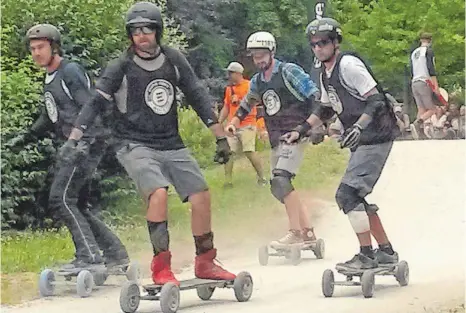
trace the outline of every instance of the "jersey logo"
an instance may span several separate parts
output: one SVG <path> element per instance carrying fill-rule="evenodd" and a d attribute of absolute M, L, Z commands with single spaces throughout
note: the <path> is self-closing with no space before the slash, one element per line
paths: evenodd
<path fill-rule="evenodd" d="M 339 115 L 343 112 L 343 108 L 342 103 L 334 87 L 333 86 L 329 86 L 328 91 L 327 90 L 329 100 L 333 110 Z"/>
<path fill-rule="evenodd" d="M 420 50 L 417 50 L 414 55 L 415 60 L 416 59 L 419 59 L 421 53 Z"/>
<path fill-rule="evenodd" d="M 281 106 L 281 102 L 279 97 L 275 91 L 271 89 L 269 89 L 263 94 L 262 98 L 265 108 L 266 106 L 266 111 L 267 115 L 272 116 L 276 114 L 280 110 Z"/>
<path fill-rule="evenodd" d="M 174 101 L 175 95 L 173 85 L 169 82 L 163 79 L 155 79 L 148 84 L 145 91 L 145 100 L 146 104 L 151 108 L 153 112 L 159 115 L 163 115 L 167 114 L 170 110 Z"/>
<path fill-rule="evenodd" d="M 56 123 L 58 120 L 58 112 L 57 108 L 56 103 L 52 94 L 48 91 L 44 93 L 45 100 L 45 104 L 47 113 L 49 118 L 52 122 L 52 123 Z"/>

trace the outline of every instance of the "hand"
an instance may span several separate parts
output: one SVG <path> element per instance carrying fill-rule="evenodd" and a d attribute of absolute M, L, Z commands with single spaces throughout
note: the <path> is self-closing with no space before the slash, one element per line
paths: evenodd
<path fill-rule="evenodd" d="M 286 142 L 287 144 L 291 144 L 297 142 L 300 138 L 301 137 L 298 131 L 293 131 L 286 133 L 279 138 L 281 140 L 279 141 Z"/>
<path fill-rule="evenodd" d="M 359 143 L 360 138 L 362 130 L 361 126 L 355 123 L 352 127 L 346 130 L 341 139 L 340 146 L 342 149 L 346 147 L 347 148 L 352 149 L 356 148 Z"/>
<path fill-rule="evenodd" d="M 230 124 L 225 127 L 225 131 L 229 134 L 234 135 L 236 135 L 236 126 L 232 124 Z"/>
<path fill-rule="evenodd" d="M 26 135 L 24 133 L 20 133 L 11 139 L 6 142 L 5 145 L 7 147 L 13 148 L 24 143 L 26 139 Z"/>
<path fill-rule="evenodd" d="M 68 139 L 63 146 L 59 148 L 58 153 L 58 160 L 67 163 L 72 163 L 82 158 L 87 154 L 89 149 L 89 145 L 87 142 L 74 140 L 75 139 Z"/>
<path fill-rule="evenodd" d="M 214 162 L 221 164 L 225 164 L 229 161 L 231 153 L 231 150 L 226 137 L 221 137 L 217 138 L 217 146 L 215 155 L 214 160 Z"/>
<path fill-rule="evenodd" d="M 265 131 L 261 131 L 259 134 L 259 139 L 265 142 L 269 139 L 268 132 L 264 130 Z"/>

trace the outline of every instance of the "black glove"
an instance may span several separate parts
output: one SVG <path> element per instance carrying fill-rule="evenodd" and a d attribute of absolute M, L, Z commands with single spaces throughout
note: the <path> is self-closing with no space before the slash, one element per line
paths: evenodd
<path fill-rule="evenodd" d="M 72 139 L 68 139 L 63 146 L 59 148 L 58 153 L 58 160 L 65 163 L 72 163 L 80 160 L 86 156 L 88 152 L 89 148 L 89 144 L 84 141 L 80 141 Z"/>
<path fill-rule="evenodd" d="M 225 164 L 229 161 L 231 153 L 231 150 L 226 137 L 218 137 L 216 142 L 217 146 L 215 155 L 214 160 L 214 162 L 216 162 L 220 164 Z"/>
<path fill-rule="evenodd" d="M 27 141 L 31 139 L 31 135 L 27 131 L 23 131 L 19 133 L 14 137 L 9 140 L 5 143 L 5 146 L 12 148 L 23 144 Z"/>
<path fill-rule="evenodd" d="M 342 149 L 346 147 L 346 148 L 353 149 L 357 147 L 358 146 L 362 130 L 361 126 L 357 124 L 354 124 L 353 126 L 345 131 L 342 137 L 340 144 L 340 146 Z"/>

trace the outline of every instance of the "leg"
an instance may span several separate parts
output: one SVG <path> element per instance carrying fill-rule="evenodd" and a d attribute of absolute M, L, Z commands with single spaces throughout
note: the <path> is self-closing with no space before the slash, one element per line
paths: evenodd
<path fill-rule="evenodd" d="M 96 141 L 92 146 L 91 144 L 89 155 L 85 163 L 87 167 L 86 170 L 86 175 L 87 183 L 80 191 L 80 209 L 89 224 L 97 242 L 100 248 L 103 252 L 106 266 L 111 267 L 118 265 L 124 265 L 129 264 L 129 257 L 126 248 L 118 237 L 106 224 L 90 211 L 88 202 L 90 185 L 91 179 L 101 160 L 107 146 L 104 141 Z"/>
<path fill-rule="evenodd" d="M 413 84 L 413 93 L 415 97 L 416 103 L 419 109 L 418 111 L 417 118 L 413 123 L 412 131 L 414 138 L 417 134 L 419 138 L 423 136 L 421 130 L 425 121 L 429 119 L 435 112 L 435 104 L 433 99 L 432 92 L 431 88 L 425 82 L 419 81 L 414 83 Z"/>
<path fill-rule="evenodd" d="M 153 248 L 153 257 L 151 265 L 153 283 L 162 285 L 168 282 L 172 282 L 179 285 L 171 269 L 171 254 L 169 250 L 169 238 L 167 218 L 167 203 L 168 195 L 167 190 L 170 183 L 160 170 L 165 161 L 164 154 L 142 145 L 129 143 L 117 151 L 117 157 L 119 161 L 124 167 L 129 175 L 135 183 L 147 206 L 146 216 L 150 240 Z"/>
<path fill-rule="evenodd" d="M 371 193 L 376 183 L 380 177 L 391 150 L 393 143 L 389 142 L 381 144 L 364 146 L 359 146 L 356 151 L 352 153 L 347 169 L 336 194 L 336 199 L 339 206 L 348 216 L 355 232 L 357 233 L 361 248 L 361 253 L 371 258 L 372 250 L 370 235 L 373 234 L 376 240 L 387 241 L 385 231 L 382 227 L 382 223 L 376 224 L 380 220 L 376 214 L 376 206 L 372 205 L 368 205 L 364 198 Z M 371 226 L 375 227 L 373 230 Z"/>
<path fill-rule="evenodd" d="M 309 238 L 308 233 L 314 231 L 309 226 L 309 222 L 306 210 L 300 200 L 298 193 L 295 191 L 291 181 L 297 172 L 304 156 L 304 143 L 292 145 L 281 144 L 273 153 L 272 160 L 277 162 L 273 164 L 276 168 L 272 170 L 271 189 L 272 194 L 281 202 L 285 204 L 286 210 L 288 215 L 290 227 L 290 232 L 279 240 L 272 243 L 272 245 L 276 245 L 302 243 L 303 239 L 308 240 L 314 239 L 315 235 Z"/>
<path fill-rule="evenodd" d="M 233 186 L 232 181 L 232 174 L 233 170 L 234 160 L 239 151 L 239 142 L 237 137 L 235 136 L 228 136 L 227 138 L 230 148 L 233 153 L 232 157 L 230 157 L 229 161 L 224 165 L 225 173 L 225 179 L 224 188 L 230 188 Z"/>
<path fill-rule="evenodd" d="M 85 182 L 85 175 L 83 169 L 75 164 L 59 164 L 51 189 L 49 197 L 49 202 L 50 208 L 54 211 L 54 215 L 66 225 L 72 236 L 76 251 L 75 255 L 76 259 L 72 263 L 65 266 L 66 268 L 90 266 L 88 264 L 100 264 L 103 260 L 100 254 L 99 247 L 87 221 L 80 211 L 77 206 L 79 192 Z"/>
<path fill-rule="evenodd" d="M 233 280 L 236 276 L 214 263 L 217 253 L 213 241 L 213 233 L 211 227 L 211 202 L 207 184 L 197 163 L 186 148 L 181 150 L 167 151 L 167 157 L 169 166 L 166 167 L 166 174 L 175 187 L 180 197 L 183 202 L 189 201 L 191 205 L 192 217 L 192 231 L 194 239 L 196 251 L 195 266 L 195 273 L 196 277 L 205 279 L 228 280 Z"/>
<path fill-rule="evenodd" d="M 263 185 L 267 184 L 265 179 L 261 160 L 259 156 L 255 150 L 256 146 L 256 130 L 251 128 L 245 128 L 241 133 L 240 139 L 242 148 L 242 150 L 251 163 L 255 170 L 257 175 L 258 184 Z"/>
<path fill-rule="evenodd" d="M 336 193 L 336 201 L 340 209 L 347 215 L 351 225 L 357 236 L 360 246 L 360 253 L 355 255 L 353 258 L 348 261 L 337 264 L 337 268 L 368 269 L 377 267 L 378 265 L 373 253 L 371 241 L 370 222 L 364 206 L 364 201 L 358 194 L 358 190 L 348 185 L 341 183 Z"/>

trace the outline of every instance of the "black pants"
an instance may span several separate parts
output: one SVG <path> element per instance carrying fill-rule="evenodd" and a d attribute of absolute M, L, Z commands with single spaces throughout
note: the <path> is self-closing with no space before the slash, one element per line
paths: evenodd
<path fill-rule="evenodd" d="M 123 259 L 128 257 L 126 249 L 118 237 L 112 232 L 108 226 L 88 210 L 86 205 L 82 205 L 85 200 L 79 198 L 87 195 L 82 192 L 83 187 L 90 182 L 93 174 L 106 150 L 107 146 L 104 141 L 99 140 L 90 146 L 89 152 L 87 156 L 70 163 L 58 162 L 50 192 L 49 199 L 49 205 L 55 216 L 66 225 L 72 236 L 76 251 L 75 255 L 76 259 L 91 263 L 99 263 L 103 261 L 100 251 L 102 249 L 106 261 L 118 260 Z"/>

